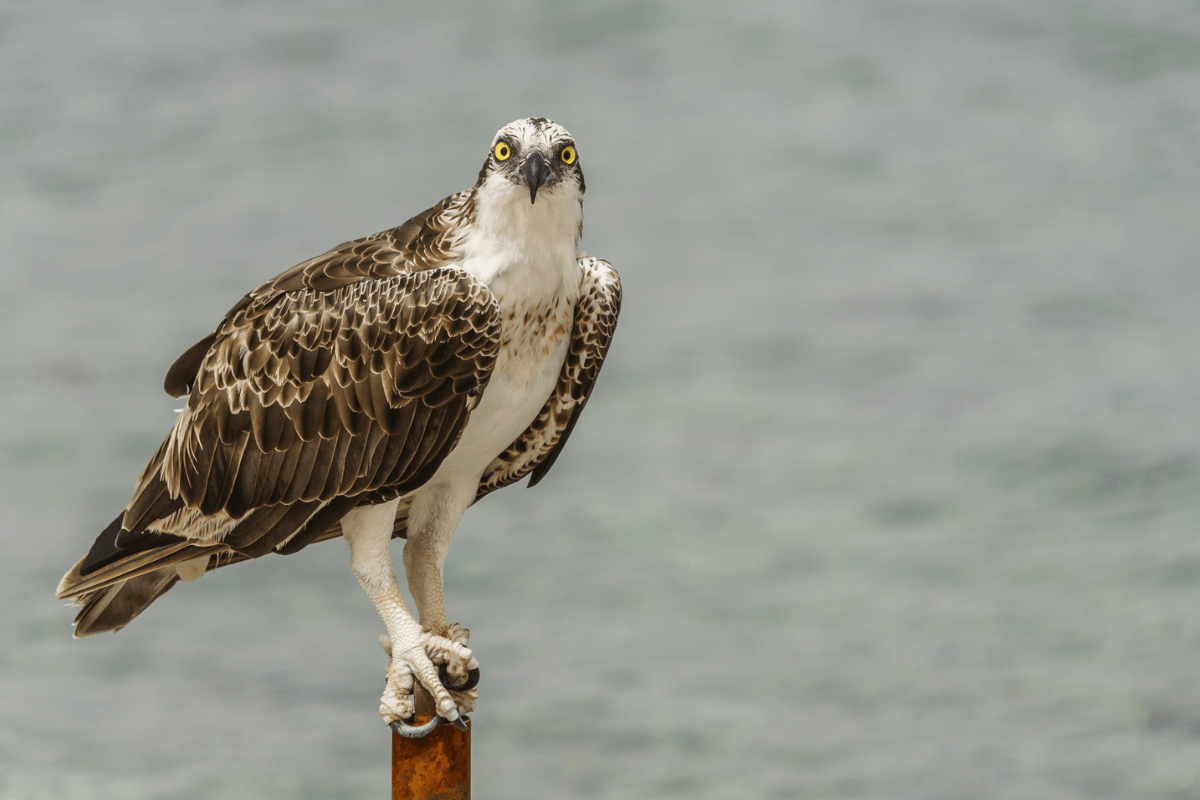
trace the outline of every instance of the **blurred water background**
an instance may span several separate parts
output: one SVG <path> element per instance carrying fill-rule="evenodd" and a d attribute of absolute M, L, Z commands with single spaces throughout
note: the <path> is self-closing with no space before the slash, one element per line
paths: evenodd
<path fill-rule="evenodd" d="M 484 678 L 474 737 L 476 796 L 488 798 L 1200 798 L 1200 9 L 1185 0 L 895 0 L 443 3 L 422 10 L 392 3 L 51 1 L 0 4 L 0 789 L 3 799 L 387 797 L 389 738 L 376 713 L 385 661 L 374 640 L 383 627 L 350 573 L 340 541 L 236 567 L 174 589 L 120 635 L 70 640 L 70 612 L 52 597 L 56 582 L 118 510 L 179 405 L 160 391 L 166 367 L 258 282 L 339 242 L 392 226 L 474 181 L 494 130 L 518 116 L 547 115 L 574 132 L 587 179 L 585 249 L 620 269 L 627 297 L 616 342 L 585 418 L 549 478 L 535 490 L 507 489 L 468 512 L 452 548 L 446 576 L 450 616 L 471 627 Z"/>

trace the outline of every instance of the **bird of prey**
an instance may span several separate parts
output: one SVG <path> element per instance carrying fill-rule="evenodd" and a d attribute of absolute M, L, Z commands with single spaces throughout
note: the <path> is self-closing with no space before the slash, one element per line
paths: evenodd
<path fill-rule="evenodd" d="M 130 502 L 61 581 L 56 594 L 82 607 L 73 623 L 76 638 L 121 629 L 178 581 L 268 553 L 293 554 L 310 544 L 342 536 L 350 544 L 350 568 L 384 621 L 390 663 L 379 713 L 393 728 L 414 717 L 413 679 L 430 691 L 439 718 L 458 724 L 475 705 L 479 665 L 467 646 L 469 630 L 446 619 L 441 570 L 461 514 L 478 499 L 527 475 L 532 487 L 550 470 L 579 418 L 610 346 L 622 298 L 619 277 L 610 264 L 579 252 L 585 184 L 575 141 L 565 128 L 541 117 L 513 121 L 496 133 L 474 187 L 450 196 L 396 228 L 348 242 L 288 270 L 243 296 L 210 334 L 180 356 L 166 374 L 165 390 L 187 400 L 168 434 L 141 474 Z M 400 592 L 389 549 L 392 537 L 406 538 L 402 558 L 418 618 L 411 615 Z"/>

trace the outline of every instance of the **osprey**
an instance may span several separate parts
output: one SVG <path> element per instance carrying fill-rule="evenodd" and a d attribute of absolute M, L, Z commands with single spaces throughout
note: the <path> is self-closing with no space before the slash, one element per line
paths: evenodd
<path fill-rule="evenodd" d="M 469 630 L 446 619 L 441 575 L 449 544 L 462 513 L 478 499 L 527 475 L 534 486 L 556 461 L 591 393 L 611 341 L 621 302 L 620 280 L 610 264 L 579 252 L 585 184 L 574 139 L 564 128 L 542 117 L 514 121 L 496 133 L 474 188 L 450 196 L 396 228 L 346 243 L 288 270 L 241 298 L 214 331 L 184 353 L 167 372 L 164 389 L 174 397 L 188 396 L 170 432 L 142 472 L 130 502 L 61 581 L 56 594 L 82 607 L 74 621 L 75 638 L 120 629 L 180 580 L 193 580 L 217 568 L 271 553 L 292 554 L 313 543 L 341 536 L 349 543 L 351 569 L 385 623 L 387 634 L 379 639 L 391 658 L 379 713 L 398 730 L 411 733 L 414 677 L 432 694 L 439 718 L 462 725 L 462 715 L 474 709 L 479 666 L 468 647 Z M 404 537 L 403 560 L 418 619 L 406 608 L 391 561 L 388 541 Z"/>

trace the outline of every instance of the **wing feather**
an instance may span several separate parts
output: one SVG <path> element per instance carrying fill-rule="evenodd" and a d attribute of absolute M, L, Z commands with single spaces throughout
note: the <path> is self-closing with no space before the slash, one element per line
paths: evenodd
<path fill-rule="evenodd" d="M 237 302 L 218 329 L 188 349 L 168 370 L 163 387 L 172 397 L 190 396 L 173 430 L 143 472 L 130 504 L 61 581 L 57 595 L 83 605 L 75 624 L 77 637 L 120 628 L 186 573 L 169 569 L 176 564 L 204 562 L 208 571 L 272 551 L 294 552 L 307 544 L 341 534 L 338 519 L 366 496 L 409 491 L 428 478 L 452 447 L 469 413 L 490 376 L 499 343 L 499 320 L 495 302 L 485 287 L 449 270 L 436 271 L 455 258 L 455 223 L 474 212 L 469 191 L 451 196 L 397 228 L 345 244 L 283 273 Z M 438 336 L 411 313 L 413 291 L 435 316 L 452 316 L 458 354 L 472 379 L 443 374 L 435 386 L 450 384 L 454 391 L 436 393 L 442 425 L 433 445 L 425 448 L 398 446 L 384 425 L 408 435 L 414 412 L 372 407 L 371 398 L 379 394 L 399 406 L 425 406 L 422 395 L 400 391 L 407 370 L 417 367 L 425 343 L 406 345 L 406 338 Z M 400 336 L 368 331 L 380 347 L 402 348 L 404 354 L 382 359 L 363 345 L 360 328 L 369 319 L 391 324 L 407 302 L 410 323 Z M 387 309 L 340 305 L 343 314 L 329 313 L 331 293 L 369 283 L 369 303 L 382 303 Z M 322 310 L 306 329 L 299 313 L 279 326 L 278 310 L 318 295 Z M 335 497 L 285 506 L 280 501 L 298 494 Z M 293 404 L 305 405 L 318 381 L 324 387 L 302 415 L 290 411 Z M 435 272 L 423 284 L 394 279 Z M 400 454 L 407 452 L 406 470 L 395 470 Z M 383 486 L 391 478 L 404 479 L 403 486 Z M 339 343 L 346 363 L 335 363 Z M 430 383 L 423 374 L 413 385 Z M 426 464 L 412 457 L 424 452 Z"/>
<path fill-rule="evenodd" d="M 290 268 L 247 295 L 228 312 L 226 321 L 238 313 L 247 313 L 248 319 L 266 313 L 266 306 L 252 307 L 258 299 L 311 289 L 320 292 L 330 292 L 353 284 L 438 268 L 451 263 L 455 257 L 457 222 L 475 213 L 471 191 L 463 191 L 449 196 L 430 208 L 395 228 L 341 244 L 321 255 Z M 173 397 L 182 397 L 193 388 L 202 364 L 216 337 L 215 331 L 190 348 L 171 365 L 164 382 L 165 391 Z M 257 343 L 251 343 L 251 349 L 258 351 Z M 258 367 L 251 362 L 251 370 L 258 371 Z"/>
<path fill-rule="evenodd" d="M 346 244 L 283 273 L 236 303 L 217 330 L 185 353 L 169 370 L 165 388 L 189 398 L 173 429 L 146 469 L 112 539 L 107 562 L 93 568 L 109 586 L 152 570 L 210 553 L 209 569 L 287 547 L 288 553 L 327 536 L 342 515 L 361 500 L 411 491 L 430 476 L 452 448 L 489 378 L 499 349 L 500 319 L 495 299 L 484 285 L 460 270 L 439 265 L 454 256 L 452 224 L 468 199 L 460 192 L 397 229 Z M 82 573 L 85 557 L 63 581 L 59 596 L 87 601 L 100 584 Z M 429 365 L 418 357 L 430 345 L 449 356 Z M 183 541 L 169 547 L 156 544 L 167 533 Z M 429 427 L 430 442 L 420 442 Z"/>
<path fill-rule="evenodd" d="M 236 464 L 232 465 L 230 471 L 234 475 L 229 497 L 225 504 L 226 511 L 234 518 L 240 518 L 246 514 L 252 506 L 258 486 L 259 472 L 268 472 L 269 465 L 263 461 L 269 461 L 269 454 L 262 451 L 252 437 L 250 431 L 242 433 L 242 439 L 245 443 L 240 450 Z"/>
<path fill-rule="evenodd" d="M 262 503 L 333 499 L 347 483 L 372 491 L 387 483 L 404 483 L 425 464 L 419 460 L 438 450 L 439 438 L 422 447 L 421 438 L 430 418 L 461 420 L 454 408 L 481 392 L 494 363 L 499 334 L 499 318 L 494 299 L 486 287 L 461 271 L 443 268 L 352 285 L 321 294 L 309 289 L 260 301 L 271 306 L 262 314 L 255 303 L 224 323 L 201 369 L 197 384 L 168 441 L 162 471 L 172 493 L 208 515 L 223 511 L 236 518 Z M 346 480 L 341 472 L 351 439 L 369 436 L 373 426 L 392 440 L 373 474 Z M 437 364 L 420 360 L 407 367 L 398 353 L 401 343 L 414 339 L 448 353 Z M 266 369 L 240 377 L 239 366 L 252 360 L 242 355 L 252 340 L 275 351 Z M 295 456 L 275 466 L 265 455 L 273 442 L 290 440 Z M 330 314 L 363 321 L 351 336 L 326 321 Z M 343 342 L 360 341 L 358 360 L 341 351 Z M 258 480 L 261 469 L 269 469 L 278 477 L 272 484 Z M 455 312 L 452 325 L 439 325 L 445 307 Z M 313 361 L 304 354 L 327 349 L 331 355 Z M 309 375 L 315 364 L 324 370 Z"/>

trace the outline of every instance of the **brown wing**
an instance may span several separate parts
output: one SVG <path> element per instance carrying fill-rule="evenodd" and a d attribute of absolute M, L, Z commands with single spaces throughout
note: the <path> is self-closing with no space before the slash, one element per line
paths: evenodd
<path fill-rule="evenodd" d="M 215 553 L 208 567 L 273 551 L 291 552 L 316 539 L 359 502 L 381 502 L 417 488 L 429 478 L 452 449 L 492 372 L 499 346 L 501 315 L 488 288 L 461 270 L 442 268 L 349 285 L 327 293 L 314 290 L 260 296 L 222 323 L 199 370 L 185 408 L 144 473 L 120 524 L 111 526 L 62 582 L 60 596 L 79 597 L 151 570 Z"/>
<path fill-rule="evenodd" d="M 611 343 L 620 309 L 621 289 L 619 276 L 608 262 L 594 258 L 584 258 L 579 261 L 581 273 L 581 292 L 575 310 L 570 344 L 555 389 L 529 428 L 492 462 L 482 475 L 476 499 L 530 475 L 530 486 L 536 485 L 554 464 L 587 403 Z"/>
<path fill-rule="evenodd" d="M 249 306 L 284 293 L 299 292 L 307 289 L 328 292 L 366 280 L 386 279 L 408 272 L 417 272 L 448 265 L 455 257 L 457 221 L 473 212 L 473 200 L 469 192 L 458 192 L 395 228 L 338 245 L 322 255 L 296 265 L 272 279 L 244 297 L 226 315 L 225 324 Z M 163 387 L 171 397 L 181 397 L 188 392 L 217 334 L 215 331 L 187 350 L 169 369 Z"/>
<path fill-rule="evenodd" d="M 224 323 L 205 358 L 186 406 L 168 440 L 161 471 L 169 493 L 208 516 L 222 510 L 235 519 L 258 507 L 321 500 L 406 486 L 437 466 L 455 440 L 490 377 L 499 342 L 499 313 L 490 290 L 463 271 L 441 269 L 352 284 L 330 291 L 304 290 L 254 301 Z M 140 507 L 137 495 L 126 515 L 126 530 L 133 530 Z"/>
<path fill-rule="evenodd" d="M 575 310 L 570 346 L 553 393 L 528 429 L 496 458 L 481 477 L 476 501 L 495 490 L 516 482 L 531 472 L 530 486 L 536 485 L 557 459 L 585 406 L 612 341 L 621 303 L 621 288 L 619 276 L 609 263 L 595 258 L 580 259 L 581 295 Z M 394 538 L 406 538 L 409 503 L 403 499 L 398 507 L 393 532 Z M 341 536 L 340 527 L 336 525 L 321 535 L 320 540 Z"/>
<path fill-rule="evenodd" d="M 57 595 L 81 604 L 75 636 L 120 629 L 178 580 L 269 552 L 291 553 L 337 529 L 340 517 L 360 503 L 381 502 L 418 487 L 431 476 L 456 443 L 492 372 L 499 344 L 500 319 L 495 300 L 487 288 L 458 269 L 444 268 L 453 259 L 459 222 L 473 210 L 470 193 L 458 193 L 394 229 L 345 244 L 289 270 L 242 298 L 215 331 L 184 353 L 169 370 L 164 386 L 172 396 L 191 395 L 173 430 L 144 471 L 130 505 L 97 538 L 90 551 L 62 578 Z"/>
<path fill-rule="evenodd" d="M 532 472 L 528 486 L 534 486 L 550 469 L 563 449 L 587 403 L 617 327 L 617 316 L 620 312 L 620 278 L 610 264 L 597 258 L 581 258 L 580 263 L 580 297 L 575 308 L 575 319 L 571 326 L 571 343 L 553 392 L 528 428 L 491 463 L 480 478 L 476 501 L 488 494 L 518 481 Z M 398 540 L 408 536 L 408 500 L 401 500 L 391 534 Z M 331 539 L 342 535 L 341 528 L 335 525 L 320 536 L 320 540 Z"/>
<path fill-rule="evenodd" d="M 161 493 L 206 516 L 222 512 L 236 520 L 261 507 L 286 506 L 386 490 L 403 494 L 428 479 L 456 441 L 493 368 L 499 341 L 499 314 L 490 290 L 463 271 L 445 268 L 355 283 L 324 292 L 312 289 L 256 297 L 223 323 L 198 372 L 186 406 L 151 469 L 147 470 L 125 515 L 124 531 L 140 531 L 163 516 Z"/>

